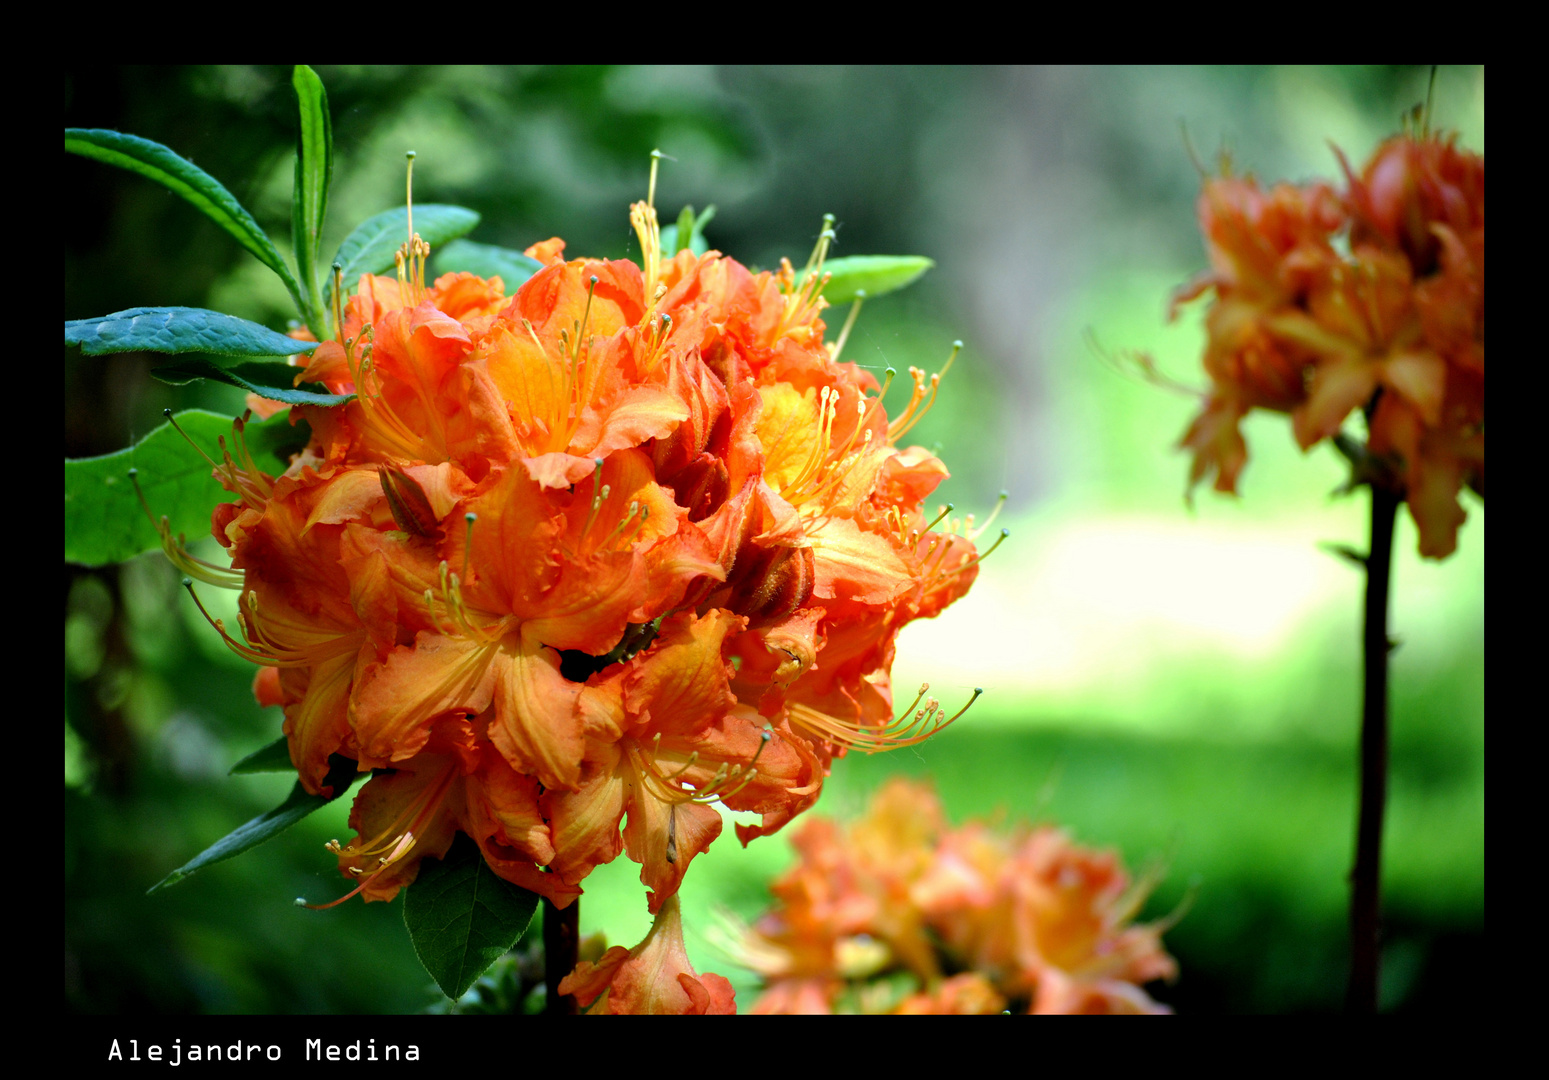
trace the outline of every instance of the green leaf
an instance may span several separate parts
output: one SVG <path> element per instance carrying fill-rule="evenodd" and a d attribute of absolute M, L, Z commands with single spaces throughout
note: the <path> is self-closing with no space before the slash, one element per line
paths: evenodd
<path fill-rule="evenodd" d="M 677 223 L 664 227 L 660 234 L 661 249 L 665 256 L 670 258 L 686 246 L 698 257 L 710 249 L 703 232 L 704 227 L 715 216 L 716 206 L 710 205 L 695 219 L 692 206 L 686 206 L 681 213 Z M 685 244 L 679 240 L 685 221 L 691 222 L 689 243 Z"/>
<path fill-rule="evenodd" d="M 395 267 L 395 252 L 408 240 L 406 208 L 398 208 L 375 215 L 356 228 L 340 246 L 333 261 L 341 265 L 346 294 L 352 289 L 361 274 L 381 274 Z M 423 204 L 414 206 L 414 229 L 432 248 L 433 256 L 437 247 L 472 231 L 481 219 L 479 214 L 467 208 L 442 204 Z M 325 287 L 325 304 L 332 305 L 332 271 Z"/>
<path fill-rule="evenodd" d="M 263 360 L 240 360 L 223 364 L 217 363 L 209 358 L 196 356 L 183 361 L 154 368 L 149 374 L 166 384 L 182 385 L 198 379 L 209 379 L 240 387 L 255 393 L 264 398 L 294 405 L 336 406 L 353 400 L 355 395 L 334 395 L 319 383 L 302 384 L 309 389 L 295 387 L 292 382 L 299 369 L 278 358 Z"/>
<path fill-rule="evenodd" d="M 462 996 L 485 970 L 517 943 L 530 925 L 540 897 L 495 875 L 487 864 L 476 842 L 459 832 L 444 859 L 422 861 L 416 880 L 406 893 L 403 916 L 418 958 L 446 995 L 454 1000 Z"/>
<path fill-rule="evenodd" d="M 662 249 L 664 253 L 671 257 L 681 250 L 690 247 L 694 226 L 694 211 L 692 205 L 685 205 L 680 213 L 677 223 L 672 227 L 674 234 L 669 244 L 667 236 L 662 236 Z"/>
<path fill-rule="evenodd" d="M 285 801 L 278 807 L 250 820 L 148 889 L 149 894 L 174 885 L 201 869 L 236 856 L 266 841 L 345 793 L 360 775 L 355 761 L 336 755 L 330 758 L 330 770 L 324 782 L 324 786 L 331 786 L 334 793 L 331 797 L 308 794 L 298 781 Z"/>
<path fill-rule="evenodd" d="M 239 243 L 278 275 L 287 287 L 299 311 L 306 311 L 301 290 L 272 241 L 230 192 L 218 181 L 165 146 L 150 140 L 110 130 L 67 128 L 65 132 L 65 150 L 134 172 L 165 186 L 188 201 L 236 239 Z"/>
<path fill-rule="evenodd" d="M 270 357 L 312 352 L 318 343 L 296 340 L 245 319 L 205 309 L 180 307 L 138 307 L 104 316 L 65 322 L 65 344 L 79 344 L 86 356 L 135 351 L 174 353 L 212 353 L 231 356 Z"/>
<path fill-rule="evenodd" d="M 320 79 L 308 66 L 298 65 L 293 74 L 293 84 L 299 104 L 299 119 L 292 213 L 293 238 L 298 274 L 305 292 L 306 307 L 302 310 L 307 324 L 320 341 L 329 336 L 329 327 L 322 295 L 318 262 L 321 254 L 321 237 L 326 211 L 333 167 L 331 123 L 326 92 Z"/>
<path fill-rule="evenodd" d="M 204 535 L 209 531 L 213 506 L 232 497 L 213 477 L 210 463 L 168 423 L 159 426 L 131 448 L 98 457 L 64 461 L 65 561 L 93 567 L 120 562 L 161 546 L 157 532 L 141 506 L 127 472 L 135 467 L 139 484 L 154 514 L 167 516 L 173 534 Z M 285 450 L 306 439 L 281 413 L 267 421 L 246 424 L 245 441 L 259 468 L 276 476 L 289 465 Z M 211 457 L 220 461 L 219 437 L 232 434 L 232 418 L 204 410 L 187 410 L 175 417 L 186 433 Z"/>
<path fill-rule="evenodd" d="M 287 737 L 282 737 L 243 758 L 230 769 L 228 775 L 234 775 L 273 772 L 294 772 L 295 768 L 290 757 Z"/>
<path fill-rule="evenodd" d="M 544 266 L 540 261 L 512 249 L 458 239 L 448 244 L 434 256 L 438 273 L 461 272 L 472 273 L 485 278 L 497 276 L 502 278 L 507 296 L 513 294 L 529 278 Z"/>
<path fill-rule="evenodd" d="M 825 261 L 822 272 L 832 275 L 822 294 L 834 305 L 853 301 L 863 294 L 865 298 L 870 299 L 908 286 L 935 265 L 933 259 L 917 256 L 849 256 Z M 804 273 L 798 275 L 798 286 L 805 277 Z"/>

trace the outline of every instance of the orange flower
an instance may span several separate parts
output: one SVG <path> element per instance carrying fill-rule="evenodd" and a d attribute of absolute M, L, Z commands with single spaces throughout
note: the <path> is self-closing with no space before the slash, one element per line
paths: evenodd
<path fill-rule="evenodd" d="M 665 902 L 646 938 L 634 948 L 611 947 L 596 964 L 582 960 L 574 971 L 559 983 L 558 993 L 571 996 L 591 1014 L 679 1015 L 735 1014 L 734 990 L 724 977 L 711 973 L 699 976 L 689 962 L 684 945 L 679 900 L 674 896 Z"/>
<path fill-rule="evenodd" d="M 261 475 L 238 446 L 216 474 L 242 501 L 217 508 L 212 524 L 243 583 L 243 633 L 226 639 L 241 654 L 276 671 L 254 684 L 261 701 L 283 706 L 292 758 L 308 791 L 320 792 L 335 754 L 376 773 L 355 800 L 355 839 L 333 850 L 366 900 L 389 899 L 461 831 L 476 839 L 496 874 L 566 905 L 593 868 L 624 853 L 641 864 L 650 910 L 666 919 L 687 866 L 722 830 L 715 803 L 762 816 L 740 839 L 774 832 L 816 801 L 833 756 L 911 744 L 950 721 L 933 698 L 895 722 L 888 670 L 898 629 L 963 595 L 978 570 L 972 523 L 927 521 L 920 504 L 947 472 L 930 453 L 897 443 L 933 400 L 939 380 L 915 371 L 912 400 L 890 423 L 877 382 L 824 345 L 821 242 L 814 272 L 799 289 L 790 267 L 757 276 L 716 252 L 661 259 L 651 208 L 633 208 L 644 263 L 566 258 L 557 237 L 528 251 L 545 266 L 509 298 L 501 281 L 453 273 L 427 285 L 418 244 L 397 279 L 365 276 L 342 307 L 338 337 L 320 344 L 297 377 L 355 397 L 339 408 L 297 407 L 313 438 L 280 479 Z"/>
<path fill-rule="evenodd" d="M 778 903 L 738 945 L 744 963 L 763 974 L 769 987 L 752 1012 L 832 1012 L 843 999 L 845 986 L 906 971 L 920 989 L 885 1008 L 898 1013 L 984 1013 L 1013 1008 L 1036 1012 L 1167 1012 L 1140 989 L 1145 982 L 1176 977 L 1176 964 L 1160 946 L 1161 925 L 1130 925 L 1150 885 L 1132 885 L 1114 855 L 1076 847 L 1061 831 L 1047 827 L 1002 837 L 977 824 L 951 830 L 928 786 L 895 779 L 878 791 L 867 814 L 846 830 L 822 820 L 808 822 L 794 839 L 799 864 L 770 887 Z M 855 999 L 864 1005 L 872 996 L 862 991 Z M 945 970 L 962 973 L 943 981 Z"/>
<path fill-rule="evenodd" d="M 1238 424 L 1251 408 L 1290 412 L 1296 437 L 1304 450 L 1336 434 L 1353 409 L 1366 410 L 1371 453 L 1390 462 L 1420 533 L 1420 554 L 1440 559 L 1455 549 L 1457 529 L 1466 516 L 1456 500 L 1464 483 L 1483 493 L 1483 312 L 1484 174 L 1482 158 L 1457 149 L 1453 138 L 1404 136 L 1384 143 L 1358 176 L 1340 154 L 1348 186 L 1342 197 L 1320 182 L 1301 189 L 1282 184 L 1264 194 L 1253 181 L 1224 177 L 1207 181 L 1200 202 L 1200 219 L 1213 269 L 1177 294 L 1174 305 L 1211 293 L 1204 366 L 1213 386 L 1180 444 L 1194 451 L 1190 487 L 1215 472 L 1215 489 L 1232 494 L 1248 454 Z M 1348 229 L 1349 254 L 1342 254 L 1332 245 L 1337 232 Z"/>

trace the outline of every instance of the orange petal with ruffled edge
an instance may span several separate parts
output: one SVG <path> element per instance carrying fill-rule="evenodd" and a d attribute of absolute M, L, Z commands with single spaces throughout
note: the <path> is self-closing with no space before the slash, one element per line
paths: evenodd
<path fill-rule="evenodd" d="M 581 1006 L 593 1005 L 593 1010 L 612 1014 L 665 1015 L 735 1014 L 735 994 L 726 978 L 710 973 L 700 976 L 689 962 L 683 940 L 680 907 L 674 897 L 662 908 L 645 940 L 631 950 L 613 947 L 595 964 L 584 961 L 560 982 L 559 993 L 574 995 Z"/>
<path fill-rule="evenodd" d="M 619 826 L 624 816 L 628 794 L 627 766 L 617 743 L 588 742 L 588 752 L 581 765 L 579 781 L 574 791 L 548 789 L 540 798 L 540 806 L 550 825 L 556 856 L 549 866 L 555 875 L 570 883 L 584 879 L 596 865 L 610 862 L 624 850 Z"/>
<path fill-rule="evenodd" d="M 557 653 L 523 636 L 504 639 L 489 665 L 495 681 L 494 714 L 489 730 L 491 740 L 516 770 L 537 776 L 546 787 L 573 789 L 579 785 L 581 761 L 585 750 L 584 724 L 576 706 L 580 685 L 563 678 Z"/>
<path fill-rule="evenodd" d="M 723 830 L 721 815 L 712 807 L 693 801 L 675 802 L 661 801 L 641 790 L 642 785 L 630 796 L 627 821 L 623 833 L 625 849 L 631 859 L 641 865 L 640 881 L 649 888 L 648 910 L 655 914 L 666 900 L 674 899 L 692 858 L 704 852 Z"/>
<path fill-rule="evenodd" d="M 623 701 L 630 722 L 654 735 L 688 734 L 701 730 L 725 714 L 735 700 L 729 689 L 730 670 L 722 656 L 722 645 L 728 633 L 745 625 L 746 619 L 723 609 L 713 609 L 701 618 L 687 611 L 665 621 L 653 646 L 633 660 L 625 678 Z"/>
<path fill-rule="evenodd" d="M 370 880 L 361 891 L 367 900 L 391 900 L 399 889 L 415 881 L 422 858 L 441 858 L 447 853 L 458 830 L 458 816 L 462 795 L 456 755 L 425 754 L 391 772 L 379 773 L 370 780 L 356 797 L 350 813 L 350 825 L 358 836 L 340 851 L 340 867 L 352 881 Z"/>
<path fill-rule="evenodd" d="M 852 599 L 869 604 L 884 604 L 896 598 L 913 584 L 913 578 L 887 538 L 860 528 L 853 520 L 832 517 L 808 534 L 813 543 L 815 580 L 812 588 L 813 595 L 825 599 Z"/>
<path fill-rule="evenodd" d="M 286 707 L 283 731 L 287 738 L 292 762 L 302 784 L 310 793 L 332 795 L 332 788 L 321 783 L 329 771 L 329 758 L 353 737 L 347 707 L 356 668 L 374 656 L 374 647 L 362 645 L 358 653 L 352 649 L 320 661 L 311 666 L 304 676 L 281 672 L 282 685 L 290 678 L 305 678 L 305 691 L 297 702 Z"/>
<path fill-rule="evenodd" d="M 499 647 L 465 638 L 420 632 L 411 646 L 392 649 L 383 662 L 369 665 L 357 679 L 351 702 L 351 719 L 363 757 L 380 766 L 411 757 L 425 745 L 433 719 L 448 712 L 479 713 L 489 705 L 494 693 L 496 674 L 493 662 Z"/>

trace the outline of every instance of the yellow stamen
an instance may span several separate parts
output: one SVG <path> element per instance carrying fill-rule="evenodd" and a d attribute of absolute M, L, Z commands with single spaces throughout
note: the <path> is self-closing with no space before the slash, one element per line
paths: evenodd
<path fill-rule="evenodd" d="M 964 534 L 969 540 L 975 540 L 987 530 L 1000 513 L 1007 501 L 1009 496 L 1008 491 L 1002 490 L 999 494 L 995 508 L 982 524 L 977 529 L 973 528 L 973 519 L 970 514 Z"/>
<path fill-rule="evenodd" d="M 477 519 L 477 515 L 472 511 L 465 513 L 465 536 L 462 567 L 463 576 L 467 578 L 467 564 L 469 553 L 471 549 L 471 535 L 473 526 Z"/>
<path fill-rule="evenodd" d="M 856 298 L 847 317 L 838 339 L 832 348 L 830 358 L 832 362 L 837 363 L 844 347 L 856 321 L 866 295 L 864 290 L 857 290 Z"/>
<path fill-rule="evenodd" d="M 945 570 L 939 565 L 922 575 L 928 588 L 933 588 L 954 576 L 976 566 L 993 553 L 1009 535 L 1009 529 L 1002 528 L 999 536 L 989 549 L 972 557 L 964 556 L 956 567 L 950 570 Z M 943 544 L 942 553 L 942 561 L 944 561 L 947 547 Z"/>
<path fill-rule="evenodd" d="M 258 618 L 257 594 L 250 590 L 242 598 L 249 608 L 245 616 L 239 611 L 239 620 L 247 641 L 239 641 L 226 630 L 223 620 L 212 617 L 200 600 L 189 577 L 183 577 L 182 583 L 203 615 L 233 652 L 247 660 L 264 666 L 283 667 L 311 667 L 337 656 L 357 651 L 366 634 L 364 628 L 348 633 L 321 631 L 312 626 L 271 618 L 269 622 L 290 634 L 297 644 L 283 644 L 267 631 Z"/>
<path fill-rule="evenodd" d="M 358 339 L 346 342 L 346 354 L 356 392 L 355 404 L 359 406 L 361 423 L 375 439 L 383 443 L 394 452 L 393 457 L 430 462 L 445 460 L 445 455 L 436 453 L 417 432 L 404 422 L 382 398 L 380 378 L 376 376 L 371 356 L 374 327 L 367 323 Z M 416 388 L 422 401 L 427 401 L 423 388 Z M 430 414 L 440 420 L 439 415 L 433 408 Z M 444 446 L 444 428 L 441 437 Z"/>
<path fill-rule="evenodd" d="M 314 910 L 326 910 L 343 903 L 358 894 L 404 857 L 412 847 L 415 841 L 413 834 L 406 832 L 399 837 L 395 845 L 388 854 L 380 858 L 378 867 L 366 877 L 350 892 L 331 902 L 323 904 L 309 904 L 302 898 L 297 898 L 296 905 Z M 327 848 L 336 854 L 341 854 L 344 849 L 340 849 L 336 840 L 330 843 Z M 357 867 L 350 867 L 352 873 L 359 874 L 363 872 Z"/>
<path fill-rule="evenodd" d="M 412 240 L 414 233 L 412 222 L 412 173 L 414 161 L 417 155 L 415 151 L 411 150 L 406 152 L 407 167 L 406 186 L 406 207 L 408 236 Z"/>
<path fill-rule="evenodd" d="M 597 284 L 600 280 L 595 274 L 589 277 L 588 299 L 579 324 L 577 324 L 573 348 L 570 379 L 572 384 L 573 402 L 571 434 L 578 423 L 586 405 L 590 400 L 590 390 L 583 391 L 581 380 L 582 375 L 583 351 L 589 343 L 586 330 Z"/>
<path fill-rule="evenodd" d="M 398 278 L 408 306 L 414 306 L 423 301 L 425 293 L 425 264 L 431 248 L 413 229 L 412 216 L 412 177 L 413 165 L 416 155 L 414 151 L 407 151 L 406 210 L 408 238 L 395 255 Z"/>
<path fill-rule="evenodd" d="M 127 473 L 144 511 L 158 534 L 163 552 L 171 563 L 189 577 L 223 588 L 242 589 L 245 579 L 245 572 L 214 564 L 195 556 L 187 550 L 185 534 L 180 534 L 173 540 L 169 517 L 163 514 L 158 520 L 153 513 L 137 479 L 138 470 L 132 467 Z"/>
<path fill-rule="evenodd" d="M 793 724 L 818 738 L 838 745 L 846 749 L 856 749 L 869 754 L 916 745 L 944 729 L 965 713 L 984 691 L 976 687 L 970 700 L 956 713 L 948 719 L 935 698 L 926 699 L 922 707 L 920 703 L 929 689 L 929 683 L 922 683 L 919 694 L 900 716 L 878 728 L 869 729 L 856 726 L 853 722 L 839 719 L 804 704 L 793 704 L 788 707 Z"/>
<path fill-rule="evenodd" d="M 698 751 L 691 752 L 683 764 L 668 774 L 657 761 L 661 754 L 661 733 L 655 734 L 649 753 L 631 739 L 630 758 L 647 789 L 654 798 L 671 806 L 689 802 L 706 805 L 735 796 L 757 776 L 756 764 L 772 737 L 771 731 L 760 732 L 761 742 L 752 759 L 745 765 L 733 766 L 723 761 L 708 780 L 692 787 L 683 786 L 677 780 L 698 763 Z M 675 824 L 669 819 L 669 830 Z"/>
<path fill-rule="evenodd" d="M 600 476 L 604 462 L 604 458 L 594 458 L 593 486 L 594 494 L 590 502 L 590 507 L 587 519 L 580 534 L 583 539 L 590 531 L 594 523 L 601 504 L 608 496 L 610 490 L 608 485 L 599 486 Z"/>
<path fill-rule="evenodd" d="M 889 425 L 888 433 L 889 443 L 894 444 L 928 413 L 934 402 L 941 380 L 949 371 L 963 345 L 961 340 L 954 342 L 952 350 L 947 361 L 939 372 L 929 378 L 929 397 L 925 397 L 925 371 L 913 367 L 909 369 L 915 384 L 911 398 L 901 415 Z M 916 408 L 924 398 L 924 407 Z"/>
<path fill-rule="evenodd" d="M 782 336 L 794 327 L 808 322 L 828 304 L 820 296 L 831 275 L 823 273 L 823 266 L 830 243 L 837 237 L 834 228 L 835 218 L 833 214 L 824 214 L 822 229 L 804 270 L 799 288 L 795 284 L 795 276 L 788 261 L 782 260 L 781 281 L 790 290 L 785 297 L 785 308 L 775 336 Z"/>
<path fill-rule="evenodd" d="M 654 203 L 654 195 L 659 164 L 663 154 L 657 149 L 651 153 L 651 168 L 647 201 L 634 203 L 630 209 L 630 220 L 640 242 L 645 282 L 645 294 L 649 299 L 644 318 L 647 323 L 652 316 L 657 299 L 657 283 L 659 278 L 661 257 L 660 230 Z"/>
<path fill-rule="evenodd" d="M 334 287 L 333 292 L 333 309 L 334 327 L 337 339 L 341 345 L 347 347 L 344 335 L 342 264 L 336 261 L 332 265 Z"/>

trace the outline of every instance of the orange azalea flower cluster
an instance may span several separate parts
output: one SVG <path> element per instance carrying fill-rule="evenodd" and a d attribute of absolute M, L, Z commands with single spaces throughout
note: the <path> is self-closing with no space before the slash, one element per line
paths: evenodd
<path fill-rule="evenodd" d="M 641 865 L 651 913 L 663 911 L 693 859 L 722 832 L 716 802 L 763 817 L 736 829 L 742 842 L 777 830 L 816 800 L 832 757 L 917 741 L 948 720 L 934 700 L 895 722 L 889 674 L 897 630 L 961 597 L 978 574 L 973 540 L 924 520 L 921 501 L 948 473 L 932 454 L 896 444 L 933 398 L 937 382 L 916 371 L 913 397 L 890 422 L 871 374 L 835 360 L 823 337 L 820 264 L 799 284 L 790 267 L 757 275 L 716 252 L 661 259 L 654 209 L 633 208 L 646 263 L 565 258 L 558 238 L 528 249 L 544 266 L 508 298 L 501 280 L 454 273 L 425 284 L 422 245 L 410 244 L 397 279 L 365 276 L 342 312 L 338 338 L 320 343 L 299 379 L 358 396 L 338 408 L 300 407 L 313 441 L 278 480 L 260 474 L 238 445 L 217 474 L 241 500 L 217 508 L 212 526 L 241 579 L 242 636 L 227 643 L 259 664 L 258 699 L 283 708 L 291 758 L 307 791 L 329 794 L 330 758 L 338 754 L 373 772 L 350 813 L 355 839 L 331 849 L 366 900 L 387 900 L 415 879 L 422 858 L 443 856 L 459 831 L 473 838 L 495 874 L 566 907 L 594 867 L 625 853 Z"/>
<path fill-rule="evenodd" d="M 981 823 L 948 828 L 939 801 L 929 786 L 895 778 L 878 791 L 866 816 L 846 828 L 824 819 L 809 820 L 792 840 L 801 861 L 771 887 L 779 903 L 738 944 L 739 959 L 762 974 L 769 986 L 751 1011 L 758 1013 L 828 1013 L 838 1011 L 976 1014 L 1016 1011 L 1037 1014 L 1170 1012 L 1143 992 L 1142 983 L 1176 977 L 1176 963 L 1161 947 L 1162 924 L 1130 925 L 1150 886 L 1132 885 L 1115 855 L 1076 847 L 1062 831 L 1048 826 L 999 835 Z M 903 991 L 880 977 L 906 972 Z"/>
<path fill-rule="evenodd" d="M 1384 142 L 1358 175 L 1340 155 L 1348 184 L 1342 193 L 1323 183 L 1261 190 L 1254 180 L 1226 176 L 1206 182 L 1198 207 L 1212 269 L 1176 295 L 1173 307 L 1208 293 L 1213 299 L 1206 317 L 1209 339 L 1203 362 L 1213 388 L 1181 444 L 1195 451 L 1190 486 L 1214 472 L 1216 490 L 1232 493 L 1248 454 L 1238 424 L 1253 407 L 1291 413 L 1295 437 L 1304 450 L 1337 433 L 1352 409 L 1367 409 L 1370 455 L 1388 462 L 1419 529 L 1421 555 L 1440 559 L 1455 550 L 1457 529 L 1466 517 L 1456 498 L 1464 483 L 1483 494 L 1483 342 L 1484 168 L 1482 157 L 1456 148 L 1453 138 L 1404 136 Z M 1348 255 L 1336 242 L 1348 239 Z"/>

